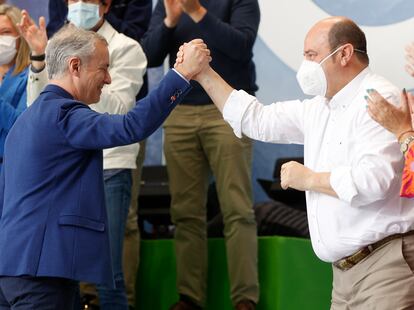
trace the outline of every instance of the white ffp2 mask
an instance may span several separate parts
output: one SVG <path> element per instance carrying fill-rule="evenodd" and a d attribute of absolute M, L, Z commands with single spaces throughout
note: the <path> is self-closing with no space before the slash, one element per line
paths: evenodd
<path fill-rule="evenodd" d="M 8 35 L 0 35 L 0 65 L 2 65 L 9 64 L 14 58 L 17 52 L 16 47 L 16 43 L 17 37 L 12 36 Z"/>
<path fill-rule="evenodd" d="M 324 96 L 326 95 L 327 87 L 327 82 L 325 74 L 322 65 L 326 60 L 337 52 L 343 46 L 340 46 L 323 59 L 321 62 L 317 63 L 317 62 L 304 59 L 297 73 L 296 77 L 299 84 L 303 92 L 308 95 L 317 96 L 317 95 Z"/>

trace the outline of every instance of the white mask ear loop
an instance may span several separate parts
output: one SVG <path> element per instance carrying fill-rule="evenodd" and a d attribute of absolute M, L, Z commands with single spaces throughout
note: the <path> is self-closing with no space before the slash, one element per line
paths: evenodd
<path fill-rule="evenodd" d="M 328 55 L 320 62 L 319 61 L 319 65 L 322 65 L 327 59 L 333 55 L 343 47 L 343 46 L 344 45 L 340 46 Z"/>

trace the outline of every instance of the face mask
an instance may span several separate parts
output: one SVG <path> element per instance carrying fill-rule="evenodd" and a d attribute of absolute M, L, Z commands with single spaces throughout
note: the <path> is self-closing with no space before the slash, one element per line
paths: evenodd
<path fill-rule="evenodd" d="M 2 65 L 9 64 L 14 58 L 17 52 L 16 47 L 16 41 L 17 37 L 15 37 L 7 35 L 1 35 L 0 38 L 0 65 Z"/>
<path fill-rule="evenodd" d="M 317 96 L 317 95 L 324 96 L 326 95 L 327 87 L 327 82 L 325 74 L 323 70 L 322 65 L 326 60 L 337 52 L 342 46 L 340 46 L 327 56 L 319 63 L 311 61 L 304 59 L 297 73 L 296 77 L 299 84 L 303 92 L 308 95 Z"/>
<path fill-rule="evenodd" d="M 70 4 L 68 7 L 68 12 L 67 19 L 76 26 L 83 29 L 88 30 L 92 29 L 100 20 L 99 11 L 99 5 L 97 4 L 85 3 L 81 1 L 74 4 Z"/>

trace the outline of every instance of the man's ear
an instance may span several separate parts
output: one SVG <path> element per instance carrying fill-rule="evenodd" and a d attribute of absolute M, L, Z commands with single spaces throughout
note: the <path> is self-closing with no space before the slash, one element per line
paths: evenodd
<path fill-rule="evenodd" d="M 353 47 L 352 44 L 346 44 L 342 50 L 341 49 L 340 55 L 341 59 L 341 63 L 344 67 L 349 62 L 352 56 L 355 52 Z"/>
<path fill-rule="evenodd" d="M 74 76 L 79 77 L 80 75 L 80 71 L 81 61 L 79 57 L 72 57 L 68 59 L 69 69 L 69 73 Z"/>
<path fill-rule="evenodd" d="M 112 1 L 113 0 L 100 0 L 102 1 L 103 9 L 103 15 L 106 15 L 109 11 Z"/>

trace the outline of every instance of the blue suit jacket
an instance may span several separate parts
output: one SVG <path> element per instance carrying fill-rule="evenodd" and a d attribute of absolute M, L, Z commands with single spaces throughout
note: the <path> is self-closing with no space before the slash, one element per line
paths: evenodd
<path fill-rule="evenodd" d="M 22 113 L 13 126 L 6 140 L 4 164 L 0 180 L 0 276 L 15 276 L 24 275 L 61 277 L 113 286 L 114 282 L 112 277 L 103 181 L 103 168 L 102 149 L 136 142 L 145 138 L 158 128 L 176 105 L 190 88 L 189 84 L 176 73 L 171 70 L 155 90 L 137 104 L 135 108 L 125 115 L 100 114 L 92 110 L 86 105 L 73 99 L 71 95 L 57 85 L 48 85 L 31 107 Z"/>

